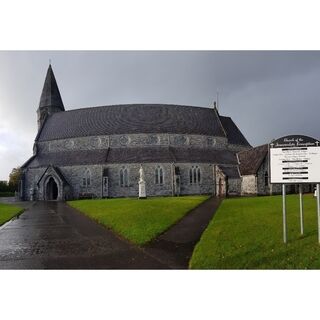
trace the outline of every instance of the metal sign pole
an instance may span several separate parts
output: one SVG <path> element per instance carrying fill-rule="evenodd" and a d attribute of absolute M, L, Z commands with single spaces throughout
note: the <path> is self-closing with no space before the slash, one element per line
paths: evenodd
<path fill-rule="evenodd" d="M 304 233 L 304 224 L 303 207 L 303 197 L 302 186 L 300 183 L 299 187 L 300 209 L 300 227 L 301 235 L 305 234 Z"/>
<path fill-rule="evenodd" d="M 286 243 L 287 243 L 287 230 L 286 213 L 286 186 L 284 183 L 282 186 L 282 191 L 283 209 L 283 242 Z"/>
<path fill-rule="evenodd" d="M 316 196 L 317 204 L 317 209 L 318 225 L 318 241 L 320 244 L 320 184 L 318 183 L 316 187 L 316 192 L 317 198 Z"/>
<path fill-rule="evenodd" d="M 300 216 L 300 228 L 301 234 L 304 234 L 304 223 L 303 200 L 303 183 L 311 183 L 317 184 L 317 208 L 318 230 L 318 241 L 320 245 L 320 140 L 314 139 L 314 138 L 302 135 L 288 135 L 274 140 L 268 145 L 269 157 L 270 183 L 273 184 L 282 184 L 283 216 L 283 240 L 285 244 L 287 241 L 286 197 L 286 185 L 295 185 L 299 184 Z"/>

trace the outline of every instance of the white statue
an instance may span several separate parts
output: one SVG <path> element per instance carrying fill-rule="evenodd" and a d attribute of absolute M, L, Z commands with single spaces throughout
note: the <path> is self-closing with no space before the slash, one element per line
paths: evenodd
<path fill-rule="evenodd" d="M 139 174 L 140 174 L 140 178 L 139 182 L 144 182 L 145 180 L 144 171 L 142 167 L 142 165 L 140 165 Z"/>
<path fill-rule="evenodd" d="M 139 174 L 140 174 L 139 185 L 139 199 L 145 199 L 146 197 L 146 185 L 145 180 L 144 171 L 142 167 L 142 165 L 140 165 Z"/>

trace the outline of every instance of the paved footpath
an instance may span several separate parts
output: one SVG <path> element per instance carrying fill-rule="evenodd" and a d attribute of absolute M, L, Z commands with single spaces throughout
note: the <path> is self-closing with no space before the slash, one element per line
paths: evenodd
<path fill-rule="evenodd" d="M 140 249 L 122 239 L 118 238 L 114 233 L 93 221 L 62 202 L 37 202 L 35 203 L 20 203 L 29 207 L 20 217 L 0 227 L 0 269 L 168 269 L 169 267 L 163 264 Z"/>
<path fill-rule="evenodd" d="M 18 218 L 11 221 L 0 227 L 0 269 L 172 269 L 188 268 L 188 263 L 194 247 L 213 215 L 221 200 L 215 198 L 211 198 L 193 210 L 179 222 L 144 248 L 139 248 L 119 237 L 111 231 L 95 222 L 62 202 L 23 202 L 18 204 L 25 207 L 26 211 Z"/>
<path fill-rule="evenodd" d="M 157 238 L 145 247 L 145 251 L 163 263 L 174 269 L 187 269 L 189 261 L 192 255 L 193 250 L 195 246 L 200 239 L 203 232 L 211 220 L 219 206 L 222 200 L 219 198 L 212 197 L 191 211 L 179 222 Z"/>

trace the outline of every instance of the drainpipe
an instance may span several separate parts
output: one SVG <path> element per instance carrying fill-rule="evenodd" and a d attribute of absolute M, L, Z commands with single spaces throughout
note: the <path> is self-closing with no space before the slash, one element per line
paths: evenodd
<path fill-rule="evenodd" d="M 171 178 L 172 184 L 172 198 L 174 195 L 174 163 L 171 163 L 171 176 L 172 180 Z"/>

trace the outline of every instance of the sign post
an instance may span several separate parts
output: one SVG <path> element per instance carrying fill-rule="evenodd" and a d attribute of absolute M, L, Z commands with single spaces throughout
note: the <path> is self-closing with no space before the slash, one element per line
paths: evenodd
<path fill-rule="evenodd" d="M 302 184 L 317 184 L 317 206 L 318 228 L 318 241 L 320 245 L 320 151 L 319 140 L 307 136 L 299 135 L 290 135 L 278 139 L 271 142 L 269 146 L 270 184 L 282 184 L 283 210 L 283 240 L 285 244 L 287 240 L 286 201 L 286 184 L 299 184 L 300 220 L 300 228 L 301 234 L 304 234 L 303 198 Z"/>
<path fill-rule="evenodd" d="M 316 196 L 317 206 L 317 210 L 318 226 L 318 241 L 320 244 L 320 196 L 319 198 L 320 192 L 320 184 L 318 183 L 316 187 L 316 191 L 317 197 Z"/>
<path fill-rule="evenodd" d="M 302 184 L 300 184 L 299 187 L 299 194 L 300 210 L 300 232 L 302 236 L 304 233 L 304 225 L 303 208 L 303 199 Z"/>
<path fill-rule="evenodd" d="M 283 210 L 283 242 L 286 243 L 287 243 L 287 230 L 286 213 L 286 197 L 285 199 L 286 193 L 286 185 L 284 184 L 282 184 L 282 192 Z"/>

